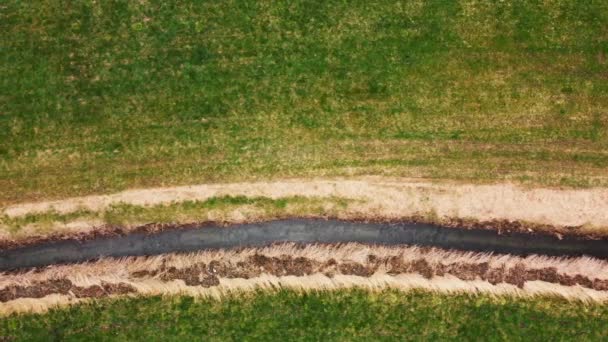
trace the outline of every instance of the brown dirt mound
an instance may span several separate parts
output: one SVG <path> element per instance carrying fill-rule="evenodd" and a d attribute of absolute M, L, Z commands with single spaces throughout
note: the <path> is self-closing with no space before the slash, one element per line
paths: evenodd
<path fill-rule="evenodd" d="M 46 281 L 34 283 L 27 286 L 11 285 L 0 290 L 0 302 L 5 302 L 19 298 L 42 298 L 51 294 L 61 294 L 66 295 L 71 293 L 77 298 L 97 298 L 112 295 L 122 295 L 136 292 L 136 289 L 130 285 L 125 283 L 117 283 L 115 284 L 102 282 L 102 285 L 95 285 L 88 287 L 81 287 L 73 285 L 71 281 L 67 279 L 54 279 Z"/>
<path fill-rule="evenodd" d="M 567 259 L 533 256 L 525 258 L 516 256 L 475 254 L 431 248 L 369 246 L 360 244 L 303 246 L 292 244 L 283 244 L 270 247 L 201 252 L 189 254 L 170 254 L 160 256 L 102 260 L 90 263 L 58 266 L 15 273 L 4 273 L 0 279 L 0 303 L 20 298 L 42 298 L 51 294 L 57 294 L 75 298 L 96 298 L 109 295 L 134 293 L 147 286 L 160 286 L 178 280 L 182 281 L 169 286 L 201 288 L 212 288 L 253 278 L 262 279 L 266 277 L 307 277 L 321 275 L 331 278 L 342 279 L 346 276 L 381 279 L 385 277 L 417 274 L 428 280 L 436 280 L 457 278 L 463 281 L 485 281 L 491 284 L 508 284 L 525 289 L 528 282 L 541 281 L 562 286 L 601 291 L 608 291 L 608 262 L 583 257 Z M 79 286 L 69 279 L 89 279 L 86 284 L 97 284 L 89 286 Z M 115 279 L 111 284 L 107 279 Z"/>
<path fill-rule="evenodd" d="M 584 287 L 601 291 L 608 290 L 608 280 L 594 279 L 580 275 L 559 274 L 555 268 L 526 269 L 525 264 L 519 263 L 509 269 L 501 268 L 491 268 L 487 262 L 477 263 L 457 263 L 445 264 L 441 263 L 433 264 L 422 258 L 409 262 L 405 262 L 398 256 L 385 258 L 374 255 L 369 255 L 366 263 L 362 263 L 351 261 L 338 262 L 333 259 L 323 262 L 302 257 L 294 257 L 287 255 L 276 257 L 271 257 L 259 254 L 255 254 L 243 262 L 232 263 L 228 261 L 215 260 L 207 265 L 203 263 L 181 269 L 172 268 L 148 272 L 135 272 L 130 275 L 135 278 L 153 277 L 160 274 L 160 279 L 167 281 L 182 279 L 188 285 L 214 286 L 216 278 L 242 278 L 247 279 L 266 274 L 277 276 L 301 276 L 322 273 L 331 276 L 336 274 L 353 275 L 364 277 L 369 277 L 376 273 L 381 266 L 385 266 L 387 274 L 394 275 L 409 273 L 417 273 L 428 279 L 437 276 L 451 275 L 466 281 L 480 279 L 495 284 L 503 283 L 512 284 L 522 288 L 527 281 L 541 281 L 568 286 L 578 285 Z"/>
<path fill-rule="evenodd" d="M 277 276 L 304 276 L 322 272 L 330 277 L 339 274 L 369 277 L 376 273 L 380 267 L 385 267 L 387 274 L 394 275 L 408 273 L 417 273 L 428 279 L 438 276 L 452 275 L 460 279 L 469 281 L 478 279 L 485 280 L 493 284 L 507 283 L 523 288 L 526 282 L 538 280 L 568 286 L 576 285 L 600 291 L 608 291 L 608 280 L 594 279 L 580 275 L 559 274 L 555 268 L 526 269 L 525 264 L 519 263 L 510 268 L 492 268 L 486 263 L 472 263 L 432 264 L 423 258 L 405 263 L 398 255 L 386 258 L 370 255 L 365 263 L 350 261 L 337 262 L 333 259 L 323 262 L 301 257 L 293 257 L 289 255 L 274 257 L 258 254 L 254 254 L 244 262 L 233 263 L 223 260 L 214 260 L 208 264 L 202 263 L 183 268 L 167 267 L 163 265 L 158 270 L 132 272 L 131 279 L 157 278 L 163 281 L 183 280 L 186 285 L 208 287 L 218 286 L 221 278 L 251 278 L 266 274 Z M 124 282 L 114 283 L 103 282 L 99 285 L 84 287 L 77 286 L 67 279 L 53 279 L 26 285 L 10 285 L 0 290 L 0 302 L 5 302 L 19 298 L 41 298 L 51 294 L 73 295 L 77 298 L 97 298 L 106 296 L 127 294 L 137 292 L 134 287 Z"/>

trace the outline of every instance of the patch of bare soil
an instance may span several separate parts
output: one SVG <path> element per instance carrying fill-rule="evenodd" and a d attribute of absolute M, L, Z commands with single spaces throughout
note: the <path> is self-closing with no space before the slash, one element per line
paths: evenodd
<path fill-rule="evenodd" d="M 499 234 L 520 233 L 535 235 L 541 235 L 556 236 L 560 238 L 567 236 L 573 236 L 590 240 L 605 239 L 607 236 L 605 232 L 599 231 L 591 231 L 581 230 L 581 226 L 554 226 L 545 224 L 541 224 L 517 221 L 501 220 L 497 219 L 486 221 L 477 221 L 468 219 L 456 218 L 449 218 L 444 220 L 440 223 L 442 226 L 455 228 L 476 229 L 498 231 Z M 423 218 L 419 221 L 422 223 L 427 223 Z"/>
<path fill-rule="evenodd" d="M 112 295 L 122 295 L 136 292 L 135 288 L 128 284 L 124 283 L 119 283 L 115 284 L 102 282 L 102 285 L 95 285 L 87 287 L 81 287 L 74 285 L 69 279 L 54 279 L 41 282 L 37 282 L 30 285 L 14 285 L 8 286 L 0 290 L 0 302 L 5 302 L 19 298 L 42 298 L 51 294 L 62 294 L 64 295 L 71 294 L 78 298 L 97 298 Z"/>
<path fill-rule="evenodd" d="M 338 274 L 370 277 L 383 265 L 387 274 L 394 275 L 409 273 L 417 273 L 428 279 L 438 276 L 452 275 L 460 279 L 469 281 L 478 279 L 485 280 L 493 284 L 505 283 L 515 285 L 523 289 L 525 282 L 538 280 L 568 286 L 578 285 L 587 288 L 603 291 L 608 290 L 608 280 L 594 279 L 580 275 L 559 274 L 555 268 L 537 268 L 527 269 L 524 264 L 518 263 L 510 268 L 491 268 L 487 262 L 477 263 L 455 263 L 445 264 L 441 263 L 433 264 L 422 258 L 409 262 L 404 262 L 402 258 L 396 256 L 385 258 L 369 254 L 367 262 L 363 263 L 351 261 L 338 262 L 333 259 L 323 262 L 303 257 L 294 257 L 287 255 L 276 257 L 255 254 L 246 261 L 233 263 L 216 259 L 207 265 L 203 263 L 180 269 L 173 267 L 150 272 L 135 272 L 130 275 L 135 278 L 159 276 L 164 281 L 179 279 L 192 286 L 200 285 L 204 287 L 219 285 L 218 278 L 242 278 L 247 279 L 266 274 L 277 276 L 302 276 L 321 273 L 331 276 Z"/>
<path fill-rule="evenodd" d="M 234 263 L 227 260 L 214 260 L 209 263 L 199 263 L 182 268 L 168 267 L 164 264 L 155 270 L 134 272 L 129 275 L 132 280 L 148 278 L 156 278 L 166 282 L 181 280 L 188 286 L 212 287 L 220 285 L 220 278 L 232 279 L 237 278 L 249 279 L 266 274 L 277 276 L 304 276 L 321 273 L 333 278 L 336 274 L 372 277 L 381 267 L 390 275 L 417 273 L 428 279 L 438 276 L 452 275 L 464 281 L 485 280 L 495 285 L 501 283 L 512 284 L 522 289 L 527 281 L 541 281 L 568 286 L 579 286 L 600 291 L 608 291 L 608 280 L 587 277 L 582 275 L 559 274 L 553 267 L 527 269 L 523 263 L 518 263 L 509 268 L 501 267 L 492 269 L 487 262 L 477 263 L 431 263 L 423 258 L 412 261 L 405 261 L 399 256 L 385 257 L 369 254 L 365 263 L 346 260 L 339 262 L 334 259 L 330 259 L 324 262 L 304 257 L 294 257 L 289 255 L 269 256 L 256 253 L 245 260 Z M 41 298 L 51 294 L 72 295 L 77 298 L 97 298 L 112 295 L 121 295 L 137 292 L 134 287 L 124 282 L 114 283 L 103 282 L 99 285 L 84 287 L 77 286 L 67 279 L 54 279 L 25 285 L 11 285 L 0 289 L 0 302 L 5 302 L 19 298 Z"/>
<path fill-rule="evenodd" d="M 305 289 L 336 288 L 359 286 L 372 289 L 387 286 L 406 289 L 425 288 L 435 291 L 460 291 L 515 295 L 557 294 L 565 298 L 604 302 L 608 299 L 608 262 L 587 257 L 567 258 L 554 258 L 539 256 L 522 257 L 509 255 L 468 253 L 434 248 L 373 246 L 357 244 L 315 245 L 279 244 L 268 247 L 209 251 L 186 254 L 171 254 L 149 257 L 136 257 L 117 259 L 105 259 L 83 264 L 60 265 L 0 274 L 0 313 L 52 305 L 58 301 L 68 304 L 81 299 L 136 293 L 144 295 L 173 294 L 187 293 L 193 295 L 216 295 L 240 289 L 289 287 Z"/>

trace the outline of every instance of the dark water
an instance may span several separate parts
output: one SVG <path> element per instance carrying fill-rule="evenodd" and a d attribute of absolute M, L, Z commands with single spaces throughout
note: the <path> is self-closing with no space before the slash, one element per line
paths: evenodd
<path fill-rule="evenodd" d="M 551 236 L 514 233 L 499 235 L 497 231 L 448 228 L 433 225 L 406 223 L 362 223 L 331 220 L 312 220 L 296 219 L 220 227 L 206 226 L 202 228 L 175 229 L 153 234 L 142 233 L 84 241 L 63 241 L 46 243 L 0 252 L 0 270 L 34 267 L 63 263 L 74 263 L 104 257 L 112 257 L 154 255 L 171 252 L 190 252 L 205 249 L 227 248 L 251 246 L 262 246 L 280 242 L 315 243 L 336 243 L 355 242 L 372 244 L 393 245 L 405 244 L 410 245 L 431 246 L 477 252 L 509 253 L 518 255 L 539 254 L 557 256 L 576 256 L 585 255 L 608 259 L 608 240 L 584 240 L 576 238 L 565 238 L 561 240 Z"/>

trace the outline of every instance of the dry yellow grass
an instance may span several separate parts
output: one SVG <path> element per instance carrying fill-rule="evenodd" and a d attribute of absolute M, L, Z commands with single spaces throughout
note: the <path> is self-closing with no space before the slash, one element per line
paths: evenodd
<path fill-rule="evenodd" d="M 373 290 L 392 288 L 403 290 L 422 289 L 444 293 L 482 293 L 500 296 L 510 296 L 527 297 L 541 295 L 557 296 L 571 300 L 602 303 L 608 301 L 608 292 L 578 285 L 569 286 L 539 280 L 525 281 L 521 287 L 504 282 L 494 284 L 478 277 L 474 279 L 463 279 L 451 274 L 430 277 L 411 272 L 391 273 L 387 264 L 381 265 L 369 276 L 338 273 L 330 275 L 319 272 L 299 276 L 271 274 L 271 270 L 263 270 L 250 279 L 220 276 L 218 286 L 189 286 L 181 279 L 162 279 L 163 270 L 174 267 L 179 270 L 203 263 L 208 264 L 215 260 L 234 265 L 246 261 L 253 256 L 262 255 L 269 258 L 287 256 L 294 258 L 300 257 L 319 262 L 326 262 L 331 259 L 339 263 L 358 263 L 362 265 L 370 265 L 370 254 L 381 259 L 398 258 L 403 264 L 423 260 L 431 266 L 460 264 L 479 265 L 485 263 L 493 269 L 523 267 L 530 270 L 553 268 L 557 274 L 572 277 L 580 276 L 603 281 L 608 280 L 608 262 L 587 257 L 575 258 L 554 258 L 539 256 L 520 257 L 516 256 L 469 253 L 436 249 L 423 249 L 415 247 L 389 247 L 371 246 L 352 243 L 338 246 L 322 245 L 297 246 L 292 243 L 263 248 L 253 248 L 238 250 L 205 251 L 189 254 L 172 254 L 150 257 L 133 257 L 118 259 L 107 259 L 81 264 L 52 266 L 41 270 L 22 273 L 0 274 L 0 291 L 10 286 L 26 286 L 53 279 L 68 279 L 75 285 L 83 287 L 104 284 L 127 284 L 133 287 L 136 295 L 156 295 L 183 294 L 195 296 L 210 296 L 219 298 L 230 293 L 263 289 L 289 288 L 303 291 L 357 287 Z M 53 306 L 70 304 L 85 300 L 70 294 L 59 295 L 53 294 L 38 299 L 30 298 L 19 298 L 0 303 L 0 313 L 6 314 L 26 311 L 42 312 Z M 134 272 L 162 270 L 147 277 L 133 277 Z"/>
<path fill-rule="evenodd" d="M 281 288 L 303 291 L 332 290 L 351 288 L 359 288 L 374 291 L 390 288 L 405 291 L 419 289 L 442 293 L 456 293 L 487 294 L 495 296 L 529 297 L 540 296 L 554 296 L 570 300 L 591 303 L 605 303 L 608 299 L 608 293 L 578 286 L 567 286 L 539 281 L 527 282 L 523 290 L 511 284 L 498 284 L 494 285 L 482 280 L 466 281 L 453 276 L 436 277 L 432 279 L 428 279 L 416 274 L 408 274 L 392 275 L 382 274 L 365 277 L 346 275 L 337 275 L 331 278 L 321 274 L 315 274 L 301 277 L 291 276 L 279 276 L 265 275 L 250 279 L 220 279 L 221 285 L 211 288 L 186 286 L 182 281 L 176 281 L 169 283 L 151 280 L 128 283 L 137 289 L 138 295 L 186 295 L 198 297 L 208 297 L 221 298 L 235 293 L 262 290 L 272 291 Z M 91 299 L 79 299 L 69 295 L 61 295 L 53 294 L 40 299 L 30 298 L 21 298 L 0 304 L 0 315 L 27 312 L 43 313 L 52 308 L 85 302 Z"/>
<path fill-rule="evenodd" d="M 346 199 L 350 200 L 335 216 L 342 219 L 360 218 L 397 220 L 416 216 L 439 222 L 455 219 L 463 219 L 475 222 L 485 222 L 497 220 L 513 221 L 552 226 L 557 231 L 565 227 L 577 227 L 568 231 L 583 234 L 605 234 L 608 227 L 608 189 L 567 189 L 526 188 L 508 183 L 485 185 L 480 185 L 446 182 L 415 181 L 410 179 L 379 177 L 355 177 L 335 179 L 296 179 L 268 182 L 217 184 L 131 190 L 111 195 L 88 196 L 57 201 L 15 204 L 2 209 L 5 217 L 16 218 L 30 214 L 52 212 L 59 214 L 68 214 L 80 210 L 101 211 L 119 203 L 145 207 L 182 203 L 186 201 L 201 201 L 220 196 L 245 196 L 252 198 L 282 199 L 296 196 L 319 199 Z M 75 234 L 91 231 L 102 224 L 97 220 L 89 221 L 78 219 L 73 223 L 60 223 L 47 229 L 48 233 L 59 230 Z M 273 218 L 273 213 L 259 213 L 243 207 L 225 216 L 226 222 L 238 223 L 253 220 Z M 299 210 L 299 216 L 318 215 L 318 213 Z M 29 233 L 24 229 L 20 237 L 27 238 Z"/>

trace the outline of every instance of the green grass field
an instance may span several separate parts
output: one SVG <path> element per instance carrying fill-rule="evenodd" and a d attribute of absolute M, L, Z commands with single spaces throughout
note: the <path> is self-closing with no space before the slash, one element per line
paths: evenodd
<path fill-rule="evenodd" d="M 11 203 L 117 191 L 129 188 L 294 177 L 372 174 L 481 182 L 510 181 L 530 185 L 579 187 L 608 186 L 608 2 L 604 0 L 452 1 L 230 1 L 36 1 L 4 0 L 0 10 L 0 207 Z M 0 341 L 71 340 L 377 340 L 399 339 L 503 340 L 607 340 L 608 308 L 545 298 L 529 300 L 422 293 L 344 291 L 303 294 L 283 291 L 235 296 L 219 301 L 181 297 L 108 300 L 56 310 L 44 315 L 20 315 L 0 319 Z M 236 197 L 145 208 L 120 204 L 102 212 L 48 213 L 15 218 L 0 217 L 0 223 L 15 233 L 30 223 L 51 224 L 85 218 L 121 225 L 142 221 L 171 222 L 203 218 L 211 210 L 226 212 L 246 204 L 263 213 L 323 213 L 324 204 L 345 205 L 343 199 L 251 199 Z"/>
<path fill-rule="evenodd" d="M 485 296 L 439 295 L 422 292 L 403 293 L 396 291 L 373 293 L 360 290 L 349 290 L 303 294 L 283 290 L 278 292 L 260 292 L 256 294 L 231 296 L 223 300 L 195 300 L 190 297 L 154 297 L 103 301 L 54 311 L 47 314 L 12 316 L 0 322 L 0 336 L 12 341 L 87 340 L 126 340 L 167 341 L 204 340 L 208 341 L 279 340 L 305 340 L 309 341 L 346 340 L 497 340 L 519 341 L 600 340 L 608 338 L 608 309 L 604 306 L 592 306 L 546 298 L 530 300 L 493 299 Z"/>
<path fill-rule="evenodd" d="M 0 166 L 0 204 L 95 193 L 105 193 L 135 187 L 313 175 L 380 174 L 479 181 L 511 180 L 522 183 L 584 187 L 608 185 L 608 133 L 608 3 L 604 1 L 407 1 L 402 3 L 358 1 L 204 1 L 167 3 L 162 1 L 73 1 L 67 4 L 49 0 L 32 3 L 10 0 L 0 5 Z"/>

